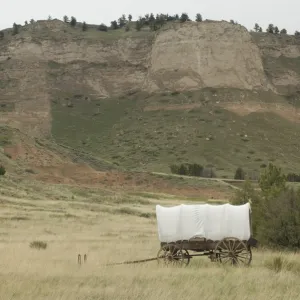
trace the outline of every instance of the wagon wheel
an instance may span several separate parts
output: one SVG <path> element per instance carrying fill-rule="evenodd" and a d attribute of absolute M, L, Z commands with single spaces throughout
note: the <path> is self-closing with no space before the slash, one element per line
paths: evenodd
<path fill-rule="evenodd" d="M 217 256 L 219 258 L 218 261 L 222 262 L 220 263 L 226 264 L 246 266 L 250 265 L 252 258 L 252 253 L 250 247 L 248 246 L 242 241 L 236 238 L 226 238 L 220 241 L 219 241 L 217 245 L 216 244 L 215 252 Z"/>
<path fill-rule="evenodd" d="M 179 246 L 170 244 L 165 244 L 167 245 L 162 246 L 157 255 L 157 260 L 159 264 L 170 265 L 182 266 L 186 266 L 189 264 L 190 260 L 190 256 L 187 250 L 185 249 L 181 249 Z"/>

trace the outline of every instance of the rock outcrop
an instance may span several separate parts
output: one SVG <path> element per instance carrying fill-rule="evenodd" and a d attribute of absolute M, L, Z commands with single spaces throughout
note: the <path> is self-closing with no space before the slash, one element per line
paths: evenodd
<path fill-rule="evenodd" d="M 0 77 L 1 87 L 0 102 L 5 106 L 14 107 L 9 111 L 2 112 L 0 121 L 30 132 L 35 135 L 50 133 L 51 108 L 50 101 L 62 95 L 67 98 L 68 93 L 83 94 L 98 98 L 122 95 L 135 91 L 143 91 L 147 92 L 196 90 L 206 87 L 222 87 L 249 90 L 269 90 L 282 93 L 292 93 L 300 90 L 300 40 L 294 37 L 249 33 L 244 27 L 226 22 L 214 22 L 208 21 L 199 23 L 189 22 L 183 24 L 171 23 L 155 33 L 149 31 L 133 32 L 107 32 L 91 31 L 83 32 L 79 29 L 74 29 L 59 20 L 41 21 L 24 27 L 19 35 L 6 37 L 0 43 Z"/>
<path fill-rule="evenodd" d="M 270 81 L 278 93 L 290 94 L 300 90 L 300 38 L 298 37 L 286 35 L 278 35 L 262 33 L 252 33 L 253 39 L 260 49 L 262 59 L 265 72 L 270 80 Z"/>
<path fill-rule="evenodd" d="M 244 27 L 235 25 L 225 22 L 205 22 L 201 23 L 192 23 L 182 26 L 178 24 L 170 28 L 161 31 L 157 36 L 153 44 L 151 54 L 151 64 L 147 75 L 157 84 L 157 89 L 182 90 L 197 89 L 207 87 L 222 87 L 246 89 L 260 89 L 267 90 L 272 88 L 265 75 L 259 48 L 252 40 L 250 35 Z"/>

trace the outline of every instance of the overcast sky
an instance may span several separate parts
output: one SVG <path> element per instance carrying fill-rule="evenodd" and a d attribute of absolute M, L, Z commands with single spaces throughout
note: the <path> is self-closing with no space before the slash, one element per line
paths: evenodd
<path fill-rule="evenodd" d="M 96 24 L 104 23 L 109 25 L 111 20 L 118 19 L 123 13 L 127 15 L 132 13 L 133 19 L 150 12 L 157 13 L 168 13 L 172 15 L 178 13 L 187 12 L 192 20 L 195 18 L 196 13 L 201 13 L 204 19 L 223 20 L 234 20 L 251 30 L 256 22 L 265 30 L 269 23 L 276 25 L 281 29 L 286 28 L 290 34 L 296 30 L 300 31 L 300 0 L 288 0 L 284 1 L 274 0 L 226 0 L 210 0 L 206 1 L 196 0 L 154 0 L 150 1 L 140 0 L 110 0 L 106 1 L 94 0 L 55 0 L 49 1 L 27 0 L 1 0 L 0 21 L 0 29 L 11 27 L 14 22 L 23 25 L 25 20 L 29 21 L 32 17 L 35 20 L 47 19 L 49 14 L 54 18 L 62 19 L 64 15 L 75 16 L 78 21 L 86 21 L 87 23 Z"/>

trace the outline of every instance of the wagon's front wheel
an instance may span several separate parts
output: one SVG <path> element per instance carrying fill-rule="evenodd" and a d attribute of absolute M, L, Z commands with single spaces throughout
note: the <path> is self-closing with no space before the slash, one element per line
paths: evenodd
<path fill-rule="evenodd" d="M 159 264 L 167 265 L 186 266 L 189 264 L 190 260 L 190 256 L 187 250 L 185 249 L 181 249 L 179 246 L 171 244 L 167 244 L 162 246 L 158 252 L 157 256 L 157 260 Z"/>
<path fill-rule="evenodd" d="M 249 266 L 252 260 L 252 255 L 251 248 L 242 241 L 236 238 L 225 238 L 219 242 L 216 246 L 215 251 L 216 255 L 218 255 L 219 259 L 218 259 L 221 263 L 226 264 L 236 265 L 243 266 Z"/>

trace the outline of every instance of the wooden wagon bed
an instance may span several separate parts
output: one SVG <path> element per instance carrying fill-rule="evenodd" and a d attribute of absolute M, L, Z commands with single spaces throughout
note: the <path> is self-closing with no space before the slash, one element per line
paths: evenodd
<path fill-rule="evenodd" d="M 159 263 L 170 264 L 178 264 L 189 265 L 191 257 L 200 256 L 208 256 L 212 262 L 218 262 L 226 264 L 239 265 L 250 265 L 252 258 L 252 254 L 251 247 L 256 247 L 258 241 L 251 237 L 249 240 L 242 240 L 232 237 L 228 237 L 219 241 L 215 241 L 202 239 L 198 239 L 187 241 L 180 241 L 168 243 L 161 243 L 161 247 L 157 255 L 157 259 Z M 190 254 L 190 252 L 195 252 L 198 254 Z"/>

